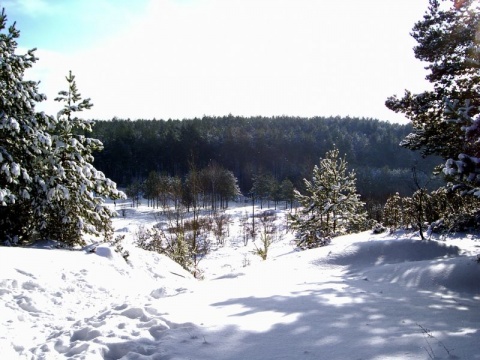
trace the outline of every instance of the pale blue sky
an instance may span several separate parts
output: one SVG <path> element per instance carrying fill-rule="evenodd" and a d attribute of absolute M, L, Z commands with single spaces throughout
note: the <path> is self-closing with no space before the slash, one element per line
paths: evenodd
<path fill-rule="evenodd" d="M 421 19 L 429 0 L 353 0 L 333 1 L 311 0 L 19 0 L 4 0 L 1 5 L 5 7 L 10 22 L 16 21 L 21 34 L 19 44 L 22 50 L 37 47 L 38 63 L 26 75 L 33 80 L 41 80 L 41 89 L 51 100 L 64 86 L 63 78 L 71 69 L 76 76 L 80 92 L 96 104 L 83 117 L 109 119 L 115 116 L 122 118 L 189 118 L 207 115 L 239 115 L 346 116 L 369 117 L 398 122 L 404 121 L 403 117 L 386 109 L 384 103 L 387 97 L 394 94 L 402 95 L 405 88 L 418 92 L 426 88 L 424 65 L 414 58 L 412 48 L 415 44 L 409 34 L 414 23 Z M 50 101 L 38 108 L 53 114 L 58 110 L 58 105 Z"/>
<path fill-rule="evenodd" d="M 147 0 L 134 0 L 134 7 L 131 0 L 4 0 L 1 5 L 6 8 L 10 23 L 16 20 L 17 26 L 21 31 L 20 45 L 29 48 L 34 47 L 47 50 L 63 52 L 72 51 L 79 48 L 87 48 L 102 40 L 114 36 L 129 26 L 137 18 L 146 13 Z"/>

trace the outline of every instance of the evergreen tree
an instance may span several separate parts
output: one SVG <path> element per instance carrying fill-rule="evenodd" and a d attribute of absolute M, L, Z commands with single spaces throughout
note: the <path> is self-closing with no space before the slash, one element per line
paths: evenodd
<path fill-rule="evenodd" d="M 132 201 L 132 207 L 139 206 L 140 204 L 140 200 L 143 192 L 144 184 L 141 182 L 137 180 L 130 184 L 126 189 L 126 194 Z"/>
<path fill-rule="evenodd" d="M 232 172 L 226 169 L 222 169 L 220 174 L 218 190 L 219 192 L 222 207 L 228 207 L 228 201 L 234 199 L 241 194 L 240 190 L 238 186 L 238 181 Z"/>
<path fill-rule="evenodd" d="M 302 206 L 299 214 L 292 216 L 292 227 L 298 231 L 299 238 L 298 245 L 303 248 L 310 248 L 328 244 L 332 236 L 359 230 L 365 222 L 365 213 L 363 209 L 364 204 L 360 200 L 356 190 L 356 180 L 354 171 L 347 173 L 347 163 L 345 158 L 339 159 L 339 150 L 335 148 L 326 153 L 326 157 L 320 160 L 320 166 L 314 166 L 312 181 L 304 179 L 305 186 L 307 195 L 303 195 L 296 191 L 295 196 L 297 200 Z"/>
<path fill-rule="evenodd" d="M 159 187 L 160 175 L 155 171 L 151 171 L 148 176 L 144 183 L 144 189 L 145 193 L 144 195 L 147 199 L 150 206 L 150 201 L 151 203 L 153 208 L 155 208 L 155 204 L 156 202 L 158 207 L 158 200 L 160 195 L 159 191 Z"/>
<path fill-rule="evenodd" d="M 290 208 L 292 208 L 292 204 L 295 198 L 294 195 L 294 186 L 292 182 L 288 179 L 285 179 L 281 182 L 280 187 L 280 194 L 281 200 L 285 201 L 285 208 L 289 207 L 288 206 L 288 203 L 290 203 Z"/>
<path fill-rule="evenodd" d="M 171 189 L 171 178 L 170 176 L 165 174 L 161 174 L 158 179 L 158 190 L 159 198 L 161 202 L 161 205 L 164 211 L 169 207 L 169 200 Z"/>
<path fill-rule="evenodd" d="M 451 115 L 452 119 L 450 121 L 459 125 L 463 131 L 462 140 L 463 138 L 463 149 L 456 156 L 448 159 L 443 170 L 450 180 L 455 181 L 453 190 L 461 190 L 464 195 L 473 195 L 480 198 L 480 114 L 474 119 L 468 115 L 471 111 L 468 100 L 464 106 L 458 106 L 458 102 L 447 102 L 447 114 Z"/>
<path fill-rule="evenodd" d="M 207 195 L 208 195 L 210 202 L 212 211 L 216 211 L 217 207 L 217 202 L 218 190 L 222 169 L 216 162 L 211 162 L 208 166 L 204 168 L 200 171 L 201 187 L 204 191 L 204 202 Z"/>
<path fill-rule="evenodd" d="M 383 212 L 383 224 L 389 227 L 393 230 L 397 229 L 402 223 L 402 213 L 403 215 L 402 206 L 402 200 L 398 192 L 388 198 L 385 204 Z"/>
<path fill-rule="evenodd" d="M 201 170 L 198 175 L 199 179 L 200 187 L 204 192 L 204 195 L 210 197 L 211 209 L 215 211 L 217 210 L 217 202 L 220 201 L 220 206 L 225 208 L 228 204 L 228 200 L 238 196 L 240 192 L 237 179 L 232 172 L 227 170 L 215 162 L 211 162 L 209 165 Z"/>
<path fill-rule="evenodd" d="M 190 211 L 190 206 L 194 213 L 194 221 L 196 221 L 197 210 L 199 206 L 199 196 L 203 191 L 201 187 L 199 172 L 192 161 L 190 164 L 190 170 L 185 179 L 184 184 L 184 190 L 182 193 L 182 201 L 183 205 L 187 207 L 187 211 Z"/>
<path fill-rule="evenodd" d="M 414 49 L 415 55 L 418 59 L 428 63 L 426 69 L 430 71 L 426 78 L 433 84 L 433 90 L 416 94 L 406 91 L 404 96 L 400 99 L 394 96 L 387 99 L 386 106 L 396 112 L 402 113 L 412 121 L 413 131 L 402 141 L 401 145 L 412 150 L 421 150 L 423 155 L 436 154 L 446 159 L 457 157 L 463 147 L 462 127 L 457 123 L 447 121 L 445 113 L 446 108 L 445 99 L 455 99 L 462 103 L 469 98 L 474 106 L 470 108 L 469 116 L 474 116 L 479 112 L 480 99 L 478 95 L 480 91 L 480 53 L 478 49 L 478 31 L 480 24 L 480 5 L 478 0 L 451 1 L 430 0 L 428 10 L 421 21 L 417 22 L 414 26 L 412 34 L 418 45 Z"/>
<path fill-rule="evenodd" d="M 82 236 L 86 234 L 99 235 L 103 234 L 108 241 L 113 233 L 109 219 L 115 214 L 109 208 L 103 205 L 105 198 L 118 199 L 124 195 L 116 189 L 116 184 L 93 166 L 93 152 L 101 150 L 103 146 L 99 140 L 87 137 L 83 133 L 92 132 L 92 121 L 79 118 L 74 114 L 93 107 L 89 99 L 83 99 L 78 91 L 74 77 L 71 72 L 66 78 L 68 85 L 68 90 L 59 92 L 55 101 L 65 104 L 63 109 L 59 111 L 51 129 L 52 150 L 45 160 L 51 166 L 48 170 L 48 179 L 46 184 L 48 188 L 46 207 L 42 214 L 41 234 L 43 238 L 59 240 L 68 245 L 83 244 Z"/>
<path fill-rule="evenodd" d="M 183 185 L 181 179 L 177 176 L 175 176 L 170 178 L 169 189 L 170 196 L 176 210 L 181 204 L 182 195 L 183 189 Z"/>
<path fill-rule="evenodd" d="M 40 206 L 42 202 L 41 198 L 45 195 L 43 189 L 44 183 L 43 159 L 50 152 L 52 140 L 48 131 L 52 119 L 44 114 L 35 112 L 35 104 L 47 98 L 38 92 L 38 83 L 23 80 L 25 70 L 32 67 L 36 60 L 34 53 L 35 49 L 29 51 L 24 55 L 16 55 L 17 44 L 16 39 L 21 35 L 13 23 L 6 31 L 7 17 L 3 9 L 0 18 L 0 241 L 9 244 L 19 244 L 31 238 L 36 229 L 41 210 Z"/>
<path fill-rule="evenodd" d="M 397 112 L 402 112 L 412 121 L 413 131 L 402 141 L 401 145 L 413 150 L 421 150 L 424 156 L 432 154 L 441 156 L 447 162 L 439 166 L 452 184 L 449 188 L 455 190 L 461 190 L 463 194 L 480 195 L 480 170 L 479 120 L 473 120 L 480 112 L 480 51 L 479 38 L 480 18 L 480 3 L 476 0 L 449 1 L 430 0 L 428 10 L 421 21 L 415 24 L 412 34 L 418 44 L 414 49 L 417 58 L 428 63 L 426 69 L 430 71 L 426 78 L 433 84 L 433 90 L 414 95 L 407 91 L 402 99 L 391 97 L 386 102 L 387 107 Z M 423 213 L 430 218 L 434 213 L 425 209 L 414 211 L 418 227 L 422 236 Z M 424 189 L 419 189 L 411 201 L 415 203 L 410 207 L 421 206 L 427 197 Z M 460 214 L 460 208 L 453 208 L 450 214 L 457 214 L 462 217 L 467 213 Z M 471 201 L 471 207 L 477 209 L 475 201 Z"/>
<path fill-rule="evenodd" d="M 261 208 L 263 208 L 263 201 L 272 198 L 272 190 L 275 180 L 272 174 L 260 172 L 260 173 L 253 176 L 253 185 L 251 191 L 255 198 L 260 200 L 261 204 Z"/>
<path fill-rule="evenodd" d="M 33 49 L 25 55 L 15 54 L 19 32 L 14 25 L 10 26 L 7 33 L 3 33 L 7 19 L 3 9 L 0 18 L 0 216 L 0 241 L 10 245 L 21 244 L 39 239 L 49 239 L 60 240 L 68 245 L 83 244 L 82 235 L 86 233 L 97 235 L 104 234 L 108 238 L 111 233 L 110 217 L 114 214 L 103 205 L 103 197 L 117 198 L 123 195 L 115 189 L 115 184 L 92 166 L 93 159 L 92 152 L 101 149 L 102 144 L 97 140 L 88 138 L 79 133 L 91 131 L 91 123 L 74 117 L 73 113 L 87 109 L 91 106 L 88 100 L 82 100 L 71 74 L 66 78 L 69 84 L 68 91 L 59 93 L 58 101 L 64 101 L 65 105 L 56 118 L 35 111 L 35 103 L 44 100 L 45 96 L 38 93 L 37 83 L 23 80 L 24 71 L 32 66 L 36 60 Z"/>

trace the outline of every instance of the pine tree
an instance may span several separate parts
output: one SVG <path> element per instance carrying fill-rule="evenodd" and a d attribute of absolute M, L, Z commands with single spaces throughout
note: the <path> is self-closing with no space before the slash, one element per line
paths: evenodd
<path fill-rule="evenodd" d="M 143 182 L 136 180 L 134 182 L 129 185 L 126 189 L 126 194 L 132 201 L 132 207 L 139 206 L 140 204 L 140 200 L 142 195 L 144 184 Z"/>
<path fill-rule="evenodd" d="M 304 179 L 307 194 L 303 195 L 296 191 L 295 196 L 297 200 L 302 206 L 299 215 L 292 215 L 292 226 L 298 233 L 299 238 L 298 247 L 308 248 L 326 245 L 332 236 L 360 230 L 365 222 L 365 213 L 363 209 L 364 203 L 360 201 L 359 196 L 356 191 L 356 179 L 354 171 L 347 173 L 347 163 L 345 158 L 339 159 L 339 150 L 335 148 L 326 153 L 326 157 L 320 160 L 320 165 L 314 167 L 312 181 Z"/>
<path fill-rule="evenodd" d="M 89 99 L 83 99 L 78 91 L 74 77 L 71 72 L 66 78 L 68 85 L 68 90 L 59 92 L 58 97 L 54 100 L 65 104 L 63 109 L 58 113 L 51 130 L 52 146 L 52 151 L 45 160 L 52 165 L 49 172 L 48 180 L 47 207 L 43 213 L 43 222 L 40 229 L 43 238 L 55 239 L 68 245 L 83 244 L 83 234 L 104 235 L 108 241 L 112 233 L 110 219 L 114 214 L 109 208 L 103 205 L 105 198 L 118 199 L 124 195 L 116 189 L 116 185 L 101 172 L 93 167 L 93 152 L 101 150 L 103 146 L 99 140 L 86 137 L 83 133 L 87 133 L 92 131 L 93 122 L 76 117 L 74 114 L 93 107 Z"/>
<path fill-rule="evenodd" d="M 15 27 L 15 23 L 6 29 L 7 17 L 3 8 L 0 18 L 0 241 L 9 244 L 19 244 L 31 238 L 35 232 L 36 224 L 41 211 L 38 207 L 43 203 L 40 199 L 43 195 L 45 183 L 42 164 L 44 158 L 50 152 L 52 140 L 48 130 L 51 125 L 51 118 L 42 113 L 35 112 L 35 104 L 46 99 L 45 95 L 38 93 L 38 86 L 36 82 L 23 80 L 25 70 L 32 67 L 37 59 L 34 54 L 35 49 L 29 51 L 24 55 L 16 55 L 17 39 L 21 34 Z"/>
<path fill-rule="evenodd" d="M 281 200 L 285 201 L 285 209 L 287 209 L 288 205 L 289 202 L 290 204 L 290 208 L 292 208 L 292 204 L 295 198 L 294 195 L 294 186 L 292 182 L 288 179 L 285 179 L 281 182 L 280 187 L 280 194 Z"/>
<path fill-rule="evenodd" d="M 397 229 L 402 223 L 402 213 L 403 215 L 402 206 L 402 200 L 398 192 L 388 198 L 385 204 L 383 212 L 383 224 L 389 227 L 393 230 Z"/>
<path fill-rule="evenodd" d="M 462 140 L 463 138 L 463 147 L 459 153 L 454 157 L 448 159 L 445 164 L 443 171 L 450 180 L 454 181 L 453 190 L 459 190 L 465 195 L 473 195 L 480 198 L 480 114 L 474 120 L 469 114 L 471 111 L 470 101 L 467 101 L 464 106 L 459 106 L 458 101 L 447 101 L 447 114 L 451 116 L 450 121 L 460 126 L 463 131 Z"/>
<path fill-rule="evenodd" d="M 253 185 L 251 189 L 251 193 L 254 194 L 255 198 L 260 200 L 261 209 L 263 205 L 264 200 L 270 199 L 272 192 L 272 185 L 275 181 L 273 174 L 261 172 L 255 175 L 254 174 L 252 181 L 253 181 Z"/>
<path fill-rule="evenodd" d="M 9 245 L 22 244 L 40 239 L 52 239 L 62 241 L 68 245 L 83 244 L 83 234 L 104 235 L 108 238 L 111 233 L 110 217 L 114 214 L 103 205 L 103 197 L 119 198 L 123 194 L 117 191 L 114 183 L 93 167 L 93 151 L 101 149 L 102 145 L 98 140 L 88 138 L 80 134 L 91 130 L 91 122 L 75 118 L 72 113 L 91 107 L 89 100 L 82 100 L 71 74 L 66 78 L 69 84 L 68 91 L 61 92 L 58 101 L 64 101 L 65 105 L 56 118 L 35 111 L 35 104 L 46 99 L 44 95 L 38 93 L 38 83 L 23 80 L 24 72 L 35 63 L 34 50 L 28 51 L 26 55 L 19 55 L 15 53 L 17 46 L 16 40 L 20 34 L 13 24 L 4 34 L 7 18 L 3 9 L 0 18 L 0 241 Z"/>
<path fill-rule="evenodd" d="M 478 48 L 478 31 L 480 24 L 480 5 L 478 0 L 450 1 L 429 0 L 429 7 L 422 20 L 416 23 L 412 31 L 412 35 L 417 42 L 414 52 L 416 58 L 427 63 L 426 68 L 429 72 L 426 78 L 433 86 L 433 90 L 427 91 L 417 94 L 413 94 L 409 91 L 405 91 L 403 98 L 391 97 L 387 99 L 386 106 L 393 111 L 403 113 L 408 119 L 412 121 L 413 131 L 402 141 L 401 145 L 412 150 L 421 150 L 423 155 L 438 155 L 445 159 L 454 158 L 460 153 L 463 147 L 462 126 L 454 122 L 449 122 L 445 114 L 446 106 L 445 99 L 457 100 L 461 103 L 469 99 L 472 106 L 468 115 L 475 116 L 480 110 L 480 99 L 478 95 L 480 91 L 480 52 Z"/>
<path fill-rule="evenodd" d="M 393 96 L 386 100 L 386 106 L 396 112 L 404 113 L 406 117 L 412 121 L 413 130 L 400 144 L 412 150 L 420 150 L 424 156 L 437 154 L 447 162 L 436 167 L 438 172 L 442 169 L 448 181 L 453 181 L 450 190 L 460 190 L 464 194 L 480 196 L 480 148 L 478 141 L 479 132 L 478 119 L 473 120 L 480 112 L 480 48 L 479 41 L 480 15 L 480 3 L 476 0 L 429 0 L 429 7 L 422 20 L 415 23 L 412 34 L 418 45 L 414 48 L 415 56 L 428 64 L 426 68 L 429 72 L 426 78 L 433 86 L 432 90 L 416 94 L 406 91 L 402 99 Z M 420 229 L 420 234 L 423 238 L 422 228 L 424 220 L 431 220 L 436 211 L 422 208 L 426 205 L 433 206 L 426 201 L 428 197 L 424 190 L 420 188 L 409 201 L 409 222 Z M 452 214 L 462 223 L 465 216 L 475 219 L 470 210 L 465 212 L 453 201 L 450 211 L 440 221 L 453 218 Z M 479 209 L 471 199 L 470 204 L 472 209 Z"/>
<path fill-rule="evenodd" d="M 220 174 L 218 190 L 220 196 L 221 204 L 222 208 L 228 208 L 228 200 L 233 200 L 241 194 L 238 184 L 238 180 L 237 179 L 232 172 L 228 170 L 223 168 Z"/>
<path fill-rule="evenodd" d="M 160 175 L 159 173 L 155 171 L 151 171 L 148 176 L 144 183 L 144 197 L 148 199 L 148 204 L 149 206 L 151 201 L 151 203 L 153 208 L 155 208 L 155 204 L 156 202 L 158 207 L 158 200 L 160 195 L 159 192 L 159 181 Z"/>
<path fill-rule="evenodd" d="M 238 181 L 231 171 L 228 171 L 217 163 L 213 161 L 206 167 L 199 171 L 198 175 L 200 186 L 204 193 L 204 195 L 210 198 L 212 211 L 216 211 L 218 206 L 217 202 L 220 200 L 220 205 L 226 207 L 228 204 L 228 200 L 238 196 L 240 192 L 238 185 Z"/>

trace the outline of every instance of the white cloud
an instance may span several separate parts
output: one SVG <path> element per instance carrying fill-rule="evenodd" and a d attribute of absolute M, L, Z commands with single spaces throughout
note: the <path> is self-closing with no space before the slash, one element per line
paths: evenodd
<path fill-rule="evenodd" d="M 406 0 L 402 2 L 366 1 L 321 2 L 308 0 L 204 0 L 193 1 L 152 0 L 144 16 L 135 20 L 117 36 L 96 44 L 95 48 L 70 55 L 42 54 L 36 74 L 50 83 L 57 84 L 52 78 L 62 80 L 70 68 L 76 75 L 81 92 L 92 99 L 95 105 L 86 117 L 111 118 L 116 115 L 125 118 L 181 118 L 208 115 L 224 115 L 230 113 L 241 115 L 346 115 L 372 117 L 401 121 L 400 117 L 382 106 L 387 96 L 403 93 L 403 89 L 421 90 L 425 87 L 423 66 L 414 59 L 412 48 L 414 44 L 408 35 L 414 22 L 420 19 L 428 1 Z"/>

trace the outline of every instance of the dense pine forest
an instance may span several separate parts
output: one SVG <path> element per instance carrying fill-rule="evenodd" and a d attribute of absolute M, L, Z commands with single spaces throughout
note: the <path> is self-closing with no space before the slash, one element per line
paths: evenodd
<path fill-rule="evenodd" d="M 105 146 L 104 150 L 95 154 L 95 166 L 121 186 L 127 186 L 135 180 L 144 180 L 152 170 L 174 176 L 185 177 L 193 163 L 196 168 L 202 168 L 213 162 L 233 172 L 243 193 L 247 194 L 252 187 L 253 178 L 261 173 L 271 175 L 279 182 L 287 178 L 300 190 L 303 186 L 303 178 L 310 178 L 313 168 L 334 145 L 346 156 L 350 169 L 354 169 L 357 175 L 357 187 L 364 201 L 384 203 L 387 197 L 397 192 L 408 196 L 416 190 L 412 175 L 412 168 L 416 168 L 418 174 L 425 174 L 422 186 L 428 183 L 427 176 L 440 161 L 432 157 L 423 160 L 419 153 L 400 147 L 399 143 L 413 130 L 410 125 L 394 124 L 373 119 L 329 117 L 302 118 L 296 117 L 241 117 L 229 115 L 222 117 L 208 117 L 179 120 L 127 120 L 95 121 L 93 137 L 100 139 Z"/>

